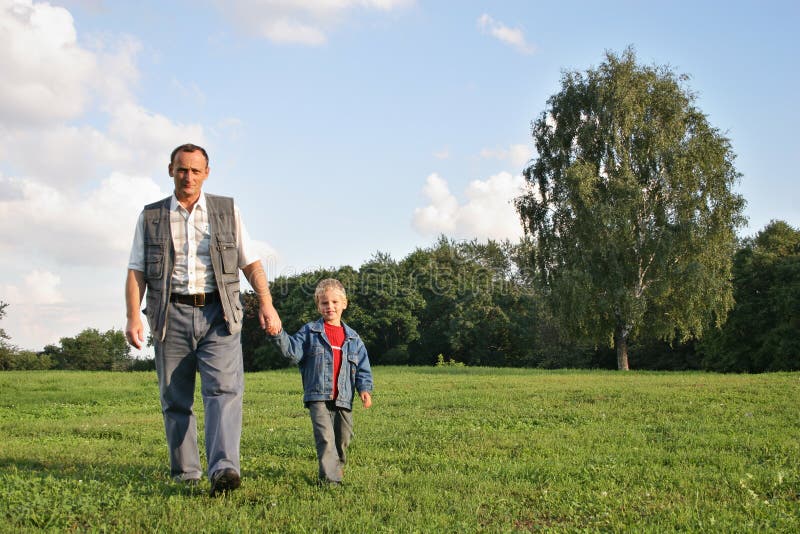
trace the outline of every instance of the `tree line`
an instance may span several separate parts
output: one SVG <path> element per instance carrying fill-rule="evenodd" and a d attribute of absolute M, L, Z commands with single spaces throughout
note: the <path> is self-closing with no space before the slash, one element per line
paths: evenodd
<path fill-rule="evenodd" d="M 44 370 L 48 369 L 65 370 L 102 370 L 115 371 L 148 369 L 152 367 L 152 361 L 138 361 L 131 356 L 131 350 L 122 331 L 114 329 L 102 332 L 94 328 L 87 328 L 74 337 L 62 337 L 58 345 L 47 344 L 42 351 L 25 350 L 12 345 L 4 331 L 0 330 L 0 370 Z M 4 316 L 7 303 L 0 303 L 0 320 Z"/>
<path fill-rule="evenodd" d="M 616 354 L 609 344 L 597 344 L 590 339 L 577 337 L 554 318 L 547 293 L 537 286 L 537 274 L 530 266 L 531 243 L 456 241 L 442 237 L 430 247 L 417 249 L 399 261 L 379 252 L 357 269 L 347 265 L 275 278 L 270 286 L 285 329 L 292 334 L 303 324 L 318 317 L 312 296 L 318 280 L 335 276 L 347 287 L 349 303 L 343 319 L 361 334 L 374 365 L 430 365 L 456 363 L 473 366 L 561 368 L 616 368 Z M 671 370 L 704 370 L 722 372 L 758 372 L 800 369 L 800 231 L 782 221 L 774 221 L 755 236 L 742 240 L 733 258 L 733 288 L 735 304 L 721 328 L 708 324 L 704 336 L 671 343 L 645 334 L 632 338 L 630 346 L 632 366 L 638 369 Z M 0 369 L 50 369 L 125 370 L 153 368 L 152 360 L 134 360 L 121 330 L 100 331 L 90 328 L 37 352 L 15 348 L 4 331 L 0 328 Z M 245 313 L 242 341 L 245 369 L 252 372 L 289 366 L 258 326 L 256 295 L 246 291 L 242 297 Z M 0 302 L 0 319 L 6 314 L 8 304 Z"/>

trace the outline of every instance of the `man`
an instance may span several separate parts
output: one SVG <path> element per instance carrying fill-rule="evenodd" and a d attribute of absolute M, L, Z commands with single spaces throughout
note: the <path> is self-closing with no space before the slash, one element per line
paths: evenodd
<path fill-rule="evenodd" d="M 126 339 L 137 349 L 142 347 L 145 338 L 139 309 L 146 290 L 146 314 L 155 346 L 155 358 L 172 478 L 196 487 L 202 475 L 193 407 L 196 372 L 200 374 L 202 395 L 205 411 L 205 440 L 208 472 L 212 496 L 238 488 L 240 484 L 239 449 L 242 423 L 243 361 L 240 335 L 243 313 L 240 297 L 239 268 L 243 271 L 258 297 L 260 325 L 270 334 L 277 334 L 282 326 L 272 302 L 266 276 L 260 260 L 255 256 L 247 233 L 232 198 L 202 193 L 202 187 L 210 172 L 207 152 L 199 146 L 186 143 L 172 151 L 168 171 L 174 182 L 174 195 L 145 206 L 139 217 L 129 261 L 125 292 L 127 312 Z"/>

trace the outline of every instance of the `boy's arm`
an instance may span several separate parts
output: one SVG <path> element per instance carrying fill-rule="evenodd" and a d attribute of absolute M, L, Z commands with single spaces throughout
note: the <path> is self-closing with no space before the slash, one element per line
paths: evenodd
<path fill-rule="evenodd" d="M 356 389 L 359 391 L 360 397 L 365 408 L 369 408 L 372 404 L 371 395 L 373 388 L 373 380 L 370 363 L 366 349 L 362 341 L 359 340 L 358 360 L 355 381 Z"/>
<path fill-rule="evenodd" d="M 304 348 L 307 337 L 307 327 L 303 326 L 295 335 L 291 336 L 282 328 L 277 334 L 268 336 L 278 348 L 281 352 L 283 356 L 287 358 L 296 364 L 302 361 L 304 354 Z"/>

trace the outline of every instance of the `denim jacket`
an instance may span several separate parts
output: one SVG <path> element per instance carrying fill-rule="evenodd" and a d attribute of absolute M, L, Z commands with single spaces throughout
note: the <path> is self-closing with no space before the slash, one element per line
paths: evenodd
<path fill-rule="evenodd" d="M 296 334 L 290 336 L 283 330 L 275 336 L 270 336 L 285 357 L 298 364 L 302 377 L 304 392 L 303 403 L 333 400 L 333 354 L 330 342 L 325 334 L 323 319 L 305 324 Z M 371 368 L 366 349 L 361 339 L 355 331 L 342 322 L 345 332 L 345 341 L 342 347 L 342 362 L 338 379 L 338 394 L 336 406 L 352 410 L 353 394 L 354 390 L 361 392 L 371 392 L 373 388 Z"/>

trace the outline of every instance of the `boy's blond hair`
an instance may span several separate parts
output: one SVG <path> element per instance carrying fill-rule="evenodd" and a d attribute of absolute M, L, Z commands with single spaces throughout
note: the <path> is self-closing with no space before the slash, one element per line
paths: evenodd
<path fill-rule="evenodd" d="M 318 304 L 321 296 L 328 290 L 339 291 L 346 302 L 347 298 L 345 289 L 343 285 L 339 280 L 332 278 L 322 279 L 317 285 L 314 294 L 314 301 Z"/>

